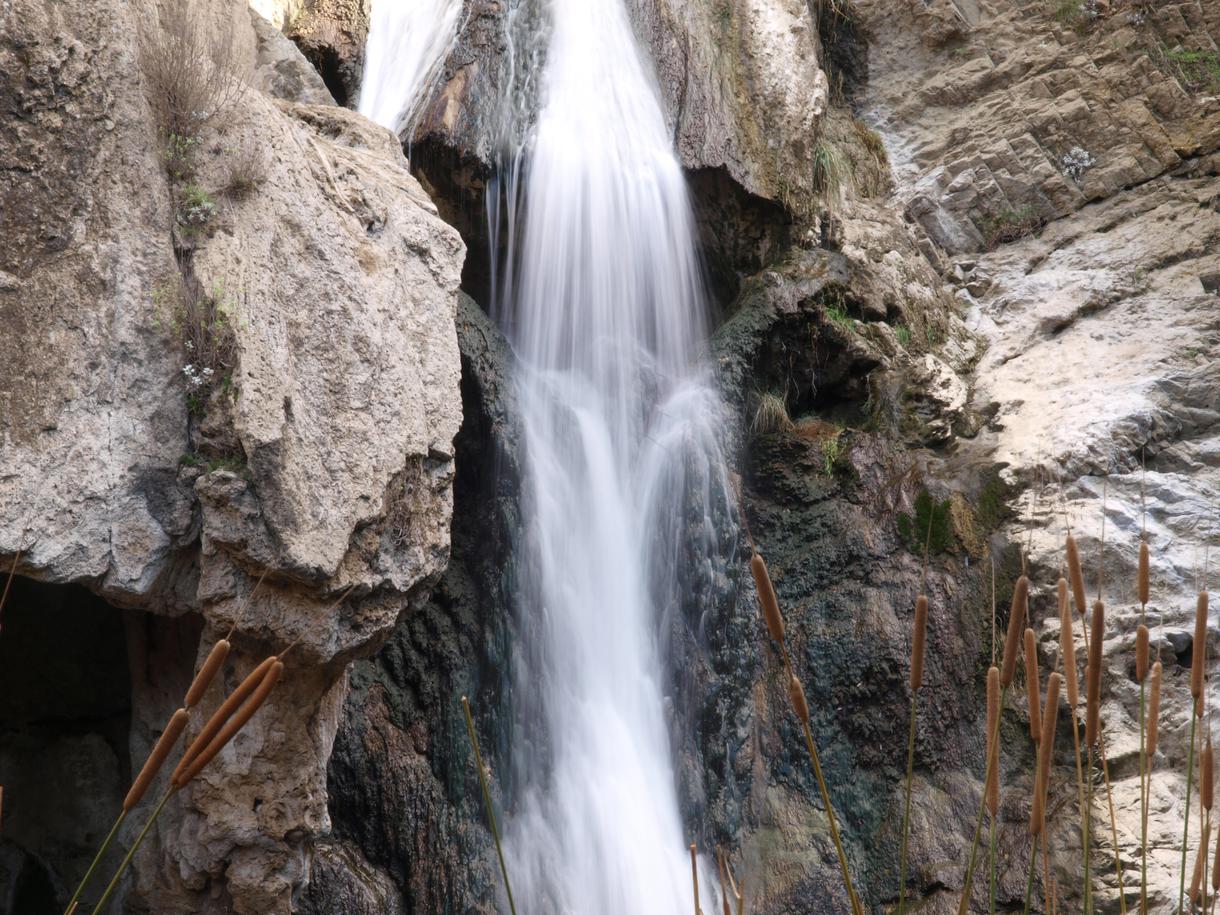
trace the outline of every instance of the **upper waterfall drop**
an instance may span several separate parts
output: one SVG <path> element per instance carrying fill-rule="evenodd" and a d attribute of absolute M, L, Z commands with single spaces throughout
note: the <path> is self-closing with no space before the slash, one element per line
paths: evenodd
<path fill-rule="evenodd" d="M 462 0 L 372 0 L 369 35 L 366 44 L 358 107 L 360 113 L 397 133 L 409 125 L 429 96 L 438 78 L 446 55 L 457 35 L 463 6 Z"/>
<path fill-rule="evenodd" d="M 682 557 L 723 544 L 704 533 L 732 514 L 726 470 L 718 441 L 720 404 L 697 358 L 704 339 L 705 298 L 685 177 L 674 153 L 651 68 L 640 52 L 623 0 L 552 0 L 538 116 L 525 145 L 518 224 L 508 233 L 511 288 L 500 291 L 509 332 L 517 349 L 524 446 L 523 535 L 518 600 L 522 637 L 517 651 L 514 783 L 522 787 L 507 830 L 511 872 L 528 913 L 672 915 L 691 906 L 691 876 L 666 705 L 670 680 L 662 646 L 667 623 L 684 602 Z M 700 885 L 714 887 L 712 875 L 704 873 Z"/>

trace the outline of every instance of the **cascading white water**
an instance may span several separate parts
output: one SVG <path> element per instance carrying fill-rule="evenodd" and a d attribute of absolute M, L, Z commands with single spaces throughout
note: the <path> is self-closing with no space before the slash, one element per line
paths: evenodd
<path fill-rule="evenodd" d="M 694 362 L 703 336 L 703 294 L 685 182 L 672 148 L 650 69 L 641 56 L 622 0 L 552 0 L 539 114 L 527 147 L 522 224 L 516 228 L 515 287 L 504 296 L 520 364 L 519 390 L 525 442 L 524 557 L 520 597 L 523 629 L 515 683 L 521 713 L 514 772 L 521 794 L 509 827 L 510 870 L 526 913 L 669 915 L 691 909 L 691 879 L 666 719 L 659 599 L 672 593 L 679 538 L 690 536 L 691 493 L 728 490 L 715 434 L 717 400 Z"/>
<path fill-rule="evenodd" d="M 718 534 L 711 515 L 731 516 L 727 474 L 718 442 L 722 407 L 697 359 L 704 335 L 704 298 L 685 183 L 672 149 L 652 74 L 637 46 L 623 0 L 545 0 L 546 41 L 537 120 L 508 166 L 507 268 L 495 298 L 519 357 L 518 387 L 525 450 L 519 602 L 521 635 L 514 654 L 514 801 L 507 828 L 508 865 L 521 915 L 671 915 L 692 909 L 689 840 L 682 827 L 670 741 L 662 639 L 679 607 L 690 604 L 691 557 L 704 578 L 733 535 Z M 375 0 L 360 109 L 387 126 L 400 127 L 427 86 L 438 41 L 420 28 L 422 12 L 461 6 L 441 0 Z M 704 912 L 713 911 L 714 878 L 701 861 Z M 494 250 L 501 214 L 497 200 L 488 202 Z M 449 27 L 437 17 L 435 35 Z"/>
<path fill-rule="evenodd" d="M 427 99 L 439 75 L 444 59 L 456 36 L 463 4 L 461 0 L 373 0 L 358 105 L 360 113 L 398 133 L 411 122 Z"/>

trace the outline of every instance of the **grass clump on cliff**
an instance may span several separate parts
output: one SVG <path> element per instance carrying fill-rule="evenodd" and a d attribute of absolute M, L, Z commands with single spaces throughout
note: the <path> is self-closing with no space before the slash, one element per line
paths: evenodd
<path fill-rule="evenodd" d="M 946 552 L 952 545 L 953 538 L 951 522 L 950 500 L 937 502 L 925 487 L 916 497 L 913 514 L 901 513 L 897 515 L 898 533 L 909 550 L 916 553 L 924 551 L 934 554 Z"/>
<path fill-rule="evenodd" d="M 1008 207 L 986 214 L 982 217 L 980 227 L 985 248 L 990 251 L 1001 244 L 1019 239 L 1033 233 L 1042 225 L 1042 221 L 1033 206 L 1028 204 L 1015 207 Z"/>
<path fill-rule="evenodd" d="M 1207 91 L 1220 89 L 1220 54 L 1213 50 L 1192 50 L 1179 47 L 1171 49 L 1163 49 L 1163 57 L 1180 81 L 1193 91 Z"/>
<path fill-rule="evenodd" d="M 750 428 L 751 434 L 756 436 L 789 431 L 793 426 L 784 395 L 773 391 L 758 393 Z"/>
<path fill-rule="evenodd" d="M 148 99 L 159 124 L 167 137 L 186 143 L 198 137 L 204 127 L 241 95 L 246 84 L 238 75 L 236 53 L 229 31 L 224 29 L 210 30 L 202 6 L 195 0 L 181 0 L 163 7 L 160 28 L 141 45 L 142 68 L 148 91 Z"/>
<path fill-rule="evenodd" d="M 218 384 L 225 388 L 229 385 L 237 357 L 235 306 L 219 283 L 208 293 L 199 284 L 179 279 L 159 287 L 153 294 L 153 301 L 162 324 L 171 334 L 181 348 L 185 362 L 182 370 L 188 389 L 188 406 L 196 415 L 202 408 L 208 391 Z"/>
<path fill-rule="evenodd" d="M 823 200 L 828 207 L 832 207 L 841 200 L 847 184 L 850 180 L 850 166 L 840 151 L 833 145 L 824 141 L 819 141 L 814 148 L 812 159 L 812 188 Z"/>

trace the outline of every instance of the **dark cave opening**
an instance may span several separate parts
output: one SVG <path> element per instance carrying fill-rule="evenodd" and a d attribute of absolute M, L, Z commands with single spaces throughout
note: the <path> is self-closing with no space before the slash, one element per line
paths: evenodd
<path fill-rule="evenodd" d="M 791 242 L 792 217 L 781 205 L 745 191 L 722 167 L 686 171 L 699 253 L 705 270 L 713 328 L 722 320 L 739 293 L 743 280 L 761 270 Z M 493 261 L 489 243 L 491 236 L 486 200 L 487 193 L 503 194 L 502 186 L 482 163 L 438 141 L 428 139 L 407 149 L 412 171 L 436 204 L 442 219 L 457 229 L 468 247 L 462 275 L 462 289 L 486 309 L 492 301 Z M 500 200 L 496 261 L 502 265 L 508 236 L 507 202 Z"/>
<path fill-rule="evenodd" d="M 113 821 L 131 776 L 128 743 L 132 702 L 127 640 L 122 612 L 81 586 L 49 584 L 17 577 L 4 607 L 0 640 L 0 783 L 4 789 L 3 822 L 0 826 L 0 915 L 30 915 L 61 910 Z"/>

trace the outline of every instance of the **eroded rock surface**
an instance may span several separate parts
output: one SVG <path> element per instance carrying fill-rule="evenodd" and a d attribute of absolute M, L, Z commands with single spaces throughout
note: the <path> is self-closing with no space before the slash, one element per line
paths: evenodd
<path fill-rule="evenodd" d="M 329 828 L 325 772 L 346 688 L 345 662 L 378 646 L 401 614 L 421 599 L 448 561 L 454 436 L 460 423 L 458 350 L 454 324 L 463 245 L 424 195 L 392 136 L 345 109 L 299 103 L 319 96 L 313 78 L 270 79 L 300 65 L 281 37 L 257 28 L 243 2 L 197 5 L 202 34 L 231 43 L 233 64 L 251 83 L 193 139 L 189 175 L 181 158 L 166 163 L 167 140 L 149 108 L 148 49 L 184 5 L 116 2 L 6 6 L 0 50 L 9 108 L 0 128 L 0 158 L 17 166 L 0 173 L 4 245 L 0 302 L 7 328 L 0 367 L 0 561 L 32 579 L 83 584 L 136 611 L 127 617 L 133 678 L 128 758 L 138 767 L 183 694 L 198 655 L 233 626 L 235 649 L 227 672 L 200 705 L 205 715 L 259 658 L 295 642 L 284 678 L 261 713 L 191 786 L 173 799 L 142 853 L 125 903 L 130 911 L 290 912 L 293 890 L 304 882 L 312 839 Z M 236 354 L 231 377 L 195 389 L 184 369 L 198 358 L 174 336 L 167 304 L 193 291 L 224 307 Z M 60 908 L 80 875 L 73 857 L 42 862 Z M 184 630 L 144 623 L 148 612 L 195 621 Z"/>

